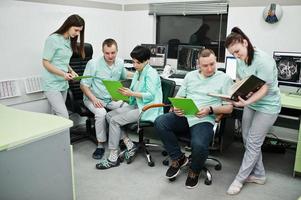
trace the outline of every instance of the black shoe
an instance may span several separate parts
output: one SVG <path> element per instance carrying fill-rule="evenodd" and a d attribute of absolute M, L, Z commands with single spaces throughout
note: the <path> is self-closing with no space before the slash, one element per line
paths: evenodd
<path fill-rule="evenodd" d="M 194 172 L 190 169 L 188 173 L 187 180 L 186 178 L 185 186 L 189 189 L 195 188 L 198 185 L 199 173 Z"/>
<path fill-rule="evenodd" d="M 137 147 L 135 144 L 130 150 L 126 150 L 124 154 L 124 159 L 126 160 L 127 164 L 129 164 L 133 161 L 136 156 L 137 151 Z"/>
<path fill-rule="evenodd" d="M 173 159 L 171 165 L 168 169 L 166 173 L 166 177 L 169 179 L 171 179 L 177 176 L 180 170 L 180 168 L 186 166 L 188 163 L 188 158 L 183 154 L 180 159 L 174 160 Z"/>
<path fill-rule="evenodd" d="M 96 148 L 96 149 L 92 155 L 93 158 L 96 159 L 101 159 L 103 157 L 105 150 L 104 148 Z"/>
<path fill-rule="evenodd" d="M 96 164 L 96 168 L 99 169 L 103 169 L 101 170 L 105 169 L 109 169 L 110 168 L 119 166 L 120 163 L 118 158 L 117 161 L 113 162 L 108 159 L 104 159 L 99 162 L 101 163 Z"/>

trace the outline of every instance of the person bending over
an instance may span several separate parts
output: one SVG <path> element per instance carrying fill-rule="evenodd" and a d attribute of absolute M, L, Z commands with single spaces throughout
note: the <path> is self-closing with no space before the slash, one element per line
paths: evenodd
<path fill-rule="evenodd" d="M 226 38 L 225 45 L 228 51 L 237 58 L 237 78 L 242 79 L 254 74 L 266 82 L 257 92 L 253 93 L 251 97 L 246 100 L 239 97 L 239 102 L 232 102 L 234 106 L 240 107 L 244 107 L 242 121 L 242 133 L 245 149 L 245 151 L 241 166 L 234 180 L 227 191 L 227 194 L 233 195 L 237 194 L 241 191 L 242 187 L 245 182 L 251 182 L 259 184 L 264 184 L 266 180 L 265 170 L 263 165 L 261 147 L 267 133 L 276 120 L 281 109 L 280 96 L 280 91 L 278 87 L 277 72 L 276 64 L 273 58 L 259 49 L 253 47 L 249 39 L 238 27 L 234 27 L 231 32 Z"/>

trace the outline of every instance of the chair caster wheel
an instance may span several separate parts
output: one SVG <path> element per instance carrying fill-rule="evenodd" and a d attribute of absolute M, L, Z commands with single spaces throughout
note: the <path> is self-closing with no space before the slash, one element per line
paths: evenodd
<path fill-rule="evenodd" d="M 169 164 L 169 160 L 165 160 L 161 162 L 163 163 L 162 164 L 166 166 L 170 165 Z"/>
<path fill-rule="evenodd" d="M 217 170 L 218 171 L 222 169 L 222 166 L 219 164 L 214 167 L 216 171 Z"/>
<path fill-rule="evenodd" d="M 163 152 L 161 153 L 163 156 L 167 156 L 169 154 L 165 151 L 161 151 Z"/>
<path fill-rule="evenodd" d="M 205 185 L 211 185 L 212 184 L 212 180 L 209 180 L 207 177 L 204 182 Z"/>
<path fill-rule="evenodd" d="M 169 181 L 172 182 L 176 180 L 176 177 L 172 178 L 170 178 Z"/>
<path fill-rule="evenodd" d="M 152 167 L 156 165 L 155 164 L 152 160 L 151 162 L 148 162 L 148 166 Z"/>

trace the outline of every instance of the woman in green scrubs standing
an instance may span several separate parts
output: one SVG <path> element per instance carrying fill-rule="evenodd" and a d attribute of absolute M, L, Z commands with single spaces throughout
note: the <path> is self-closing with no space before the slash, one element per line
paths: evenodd
<path fill-rule="evenodd" d="M 43 54 L 43 58 L 42 62 L 44 67 L 42 78 L 43 76 L 43 91 L 49 102 L 53 113 L 56 115 L 64 117 L 69 118 L 67 109 L 65 105 L 65 101 L 67 96 L 67 91 L 69 87 L 68 81 L 73 79 L 74 77 L 78 76 L 72 69 L 69 65 L 70 59 L 73 53 L 74 52 L 80 54 L 83 59 L 85 57 L 84 52 L 84 35 L 85 23 L 83 19 L 78 15 L 75 14 L 68 17 L 60 28 L 49 36 L 46 40 L 44 47 Z M 80 35 L 80 43 L 78 47 L 77 40 Z"/>

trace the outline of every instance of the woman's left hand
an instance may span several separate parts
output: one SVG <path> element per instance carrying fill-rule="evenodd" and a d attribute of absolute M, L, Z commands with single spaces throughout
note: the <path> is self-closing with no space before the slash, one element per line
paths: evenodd
<path fill-rule="evenodd" d="M 238 95 L 238 100 L 240 101 L 232 101 L 232 104 L 236 107 L 243 107 L 249 104 L 248 103 L 248 102 L 239 96 Z"/>
<path fill-rule="evenodd" d="M 132 92 L 129 88 L 123 87 L 121 88 L 118 89 L 118 90 L 122 95 L 127 96 L 133 96 L 133 90 Z"/>

